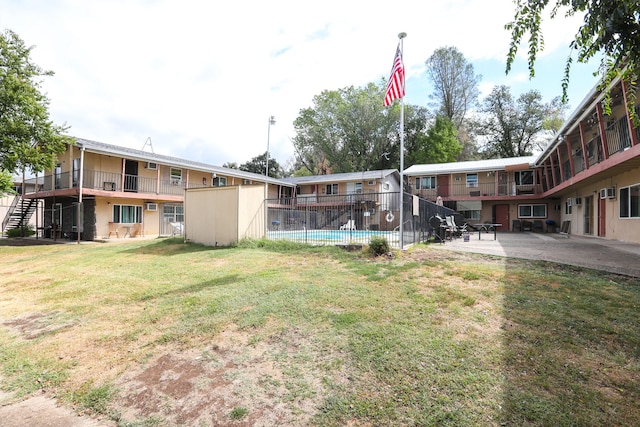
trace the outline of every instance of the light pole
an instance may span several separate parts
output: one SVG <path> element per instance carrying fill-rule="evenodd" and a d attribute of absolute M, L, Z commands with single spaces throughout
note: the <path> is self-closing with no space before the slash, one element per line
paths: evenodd
<path fill-rule="evenodd" d="M 268 222 L 268 209 L 267 205 L 268 193 L 269 159 L 269 151 L 270 133 L 270 129 L 271 125 L 275 125 L 276 121 L 274 115 L 269 116 L 268 125 L 267 149 L 266 153 L 265 182 L 264 209 L 265 211 L 265 238 L 267 237 L 268 225 L 267 220 Z"/>

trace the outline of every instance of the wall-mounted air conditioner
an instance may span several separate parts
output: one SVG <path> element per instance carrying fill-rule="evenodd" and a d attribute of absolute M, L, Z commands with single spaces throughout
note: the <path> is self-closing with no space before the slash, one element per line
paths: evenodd
<path fill-rule="evenodd" d="M 145 203 L 145 210 L 150 211 L 157 211 L 157 203 Z"/>
<path fill-rule="evenodd" d="M 153 162 L 147 162 L 146 167 L 146 169 L 153 170 L 157 170 L 158 166 L 157 163 Z"/>
<path fill-rule="evenodd" d="M 606 198 L 611 199 L 615 199 L 616 197 L 616 191 L 615 187 L 609 187 L 605 189 L 606 191 Z"/>
<path fill-rule="evenodd" d="M 574 205 L 578 206 L 582 205 L 582 197 L 576 197 L 574 200 Z"/>

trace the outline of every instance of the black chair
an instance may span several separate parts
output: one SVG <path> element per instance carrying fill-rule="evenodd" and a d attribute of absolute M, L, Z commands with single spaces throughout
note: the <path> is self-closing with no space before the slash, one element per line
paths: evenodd
<path fill-rule="evenodd" d="M 540 230 L 538 231 L 543 232 L 543 222 L 540 220 L 534 220 L 533 223 L 533 231 Z"/>
<path fill-rule="evenodd" d="M 512 225 L 512 231 L 517 231 L 515 230 L 522 232 L 522 224 L 520 220 L 513 220 Z"/>

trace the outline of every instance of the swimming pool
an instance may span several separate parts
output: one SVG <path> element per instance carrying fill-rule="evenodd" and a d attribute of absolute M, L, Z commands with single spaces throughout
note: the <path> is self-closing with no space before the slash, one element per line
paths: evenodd
<path fill-rule="evenodd" d="M 343 230 L 321 230 L 315 229 L 313 230 L 277 231 L 269 231 L 268 238 L 272 240 L 288 240 L 315 245 L 332 244 L 353 243 L 368 244 L 372 236 L 378 236 L 386 238 L 390 244 L 398 241 L 398 233 L 390 231 Z"/>

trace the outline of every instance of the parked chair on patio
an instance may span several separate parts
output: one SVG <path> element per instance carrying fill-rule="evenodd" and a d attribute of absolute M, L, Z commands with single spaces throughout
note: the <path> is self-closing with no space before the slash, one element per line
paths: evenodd
<path fill-rule="evenodd" d="M 512 225 L 512 231 L 514 231 L 515 233 L 516 230 L 522 232 L 522 224 L 520 220 L 513 220 Z"/>
<path fill-rule="evenodd" d="M 170 224 L 172 228 L 172 236 L 176 236 L 177 235 L 182 236 L 183 234 L 183 224 L 180 222 L 170 222 Z"/>
<path fill-rule="evenodd" d="M 461 225 L 459 225 L 456 221 L 456 215 L 452 215 L 451 218 L 453 225 L 456 231 L 457 231 L 461 234 L 466 233 L 467 231 L 467 224 L 466 222 Z M 459 217 L 462 218 L 462 216 Z"/>
<path fill-rule="evenodd" d="M 347 223 L 346 223 L 338 228 L 341 230 L 356 230 L 355 220 L 347 220 Z"/>
<path fill-rule="evenodd" d="M 532 222 L 527 220 L 523 220 L 522 223 L 522 231 L 532 231 Z"/>
<path fill-rule="evenodd" d="M 540 220 L 534 220 L 533 223 L 533 231 L 540 230 L 538 231 L 543 232 L 543 222 Z"/>
<path fill-rule="evenodd" d="M 446 215 L 445 218 L 446 223 L 450 230 L 453 237 L 460 237 L 462 234 L 462 230 L 458 227 L 456 225 L 453 216 Z"/>
<path fill-rule="evenodd" d="M 118 228 L 119 224 L 114 222 L 109 222 L 109 229 L 108 238 L 110 238 L 112 234 L 115 234 L 118 239 L 119 237 L 119 233 Z"/>
<path fill-rule="evenodd" d="M 143 224 L 139 223 L 135 223 L 132 230 L 131 235 L 132 237 L 136 237 L 140 236 L 144 237 L 144 229 Z"/>

